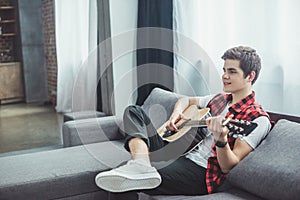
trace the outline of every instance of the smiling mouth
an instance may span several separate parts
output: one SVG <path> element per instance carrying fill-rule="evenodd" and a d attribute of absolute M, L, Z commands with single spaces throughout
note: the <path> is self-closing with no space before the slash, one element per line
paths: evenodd
<path fill-rule="evenodd" d="M 223 85 L 226 86 L 231 84 L 232 83 L 224 82 L 223 81 Z"/>

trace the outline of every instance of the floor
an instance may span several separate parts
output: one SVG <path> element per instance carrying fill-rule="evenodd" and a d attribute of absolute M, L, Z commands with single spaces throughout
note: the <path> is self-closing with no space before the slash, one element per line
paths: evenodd
<path fill-rule="evenodd" d="M 61 135 L 63 119 L 63 115 L 55 111 L 53 105 L 47 105 L 40 103 L 31 104 L 21 103 L 17 103 L 15 104 L 0 105 L 0 156 L 4 156 L 14 154 L 18 154 L 35 151 L 39 151 L 47 149 L 60 148 L 62 145 L 62 137 Z"/>

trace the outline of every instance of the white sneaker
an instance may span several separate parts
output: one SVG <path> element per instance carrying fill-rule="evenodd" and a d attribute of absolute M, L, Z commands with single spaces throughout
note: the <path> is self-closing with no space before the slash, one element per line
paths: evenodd
<path fill-rule="evenodd" d="M 107 191 L 114 192 L 123 192 L 132 190 L 151 189 L 155 188 L 160 185 L 161 181 L 161 177 L 155 168 L 150 166 L 146 164 L 141 160 L 130 160 L 124 165 L 120 167 L 113 169 L 109 171 L 99 173 L 95 178 L 95 183 L 96 181 L 97 186 Z"/>

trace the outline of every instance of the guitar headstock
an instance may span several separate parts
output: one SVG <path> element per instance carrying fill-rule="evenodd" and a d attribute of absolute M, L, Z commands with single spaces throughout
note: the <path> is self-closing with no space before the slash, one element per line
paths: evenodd
<path fill-rule="evenodd" d="M 230 137 L 244 139 L 242 138 L 250 134 L 257 126 L 257 124 L 256 123 L 244 120 L 230 120 L 229 122 L 224 125 L 229 129 L 230 133 L 229 134 Z"/>

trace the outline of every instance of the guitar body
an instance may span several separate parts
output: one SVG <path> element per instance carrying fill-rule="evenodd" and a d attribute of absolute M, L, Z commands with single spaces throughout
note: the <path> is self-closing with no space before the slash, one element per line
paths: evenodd
<path fill-rule="evenodd" d="M 172 145 L 177 147 L 178 148 L 182 149 L 182 154 L 184 155 L 191 151 L 192 150 L 200 143 L 201 143 L 206 136 L 201 130 L 202 129 L 198 127 L 188 126 L 183 126 L 187 121 L 191 120 L 195 121 L 199 121 L 203 119 L 209 112 L 210 108 L 199 109 L 196 105 L 192 105 L 187 108 L 183 113 L 186 119 L 182 119 L 177 122 L 175 126 L 180 127 L 178 131 L 179 132 L 170 132 L 168 136 L 167 137 L 165 133 L 169 131 L 165 128 L 168 122 L 165 122 L 161 127 L 157 129 L 157 131 L 160 137 L 164 140 L 170 143 L 174 143 Z"/>

